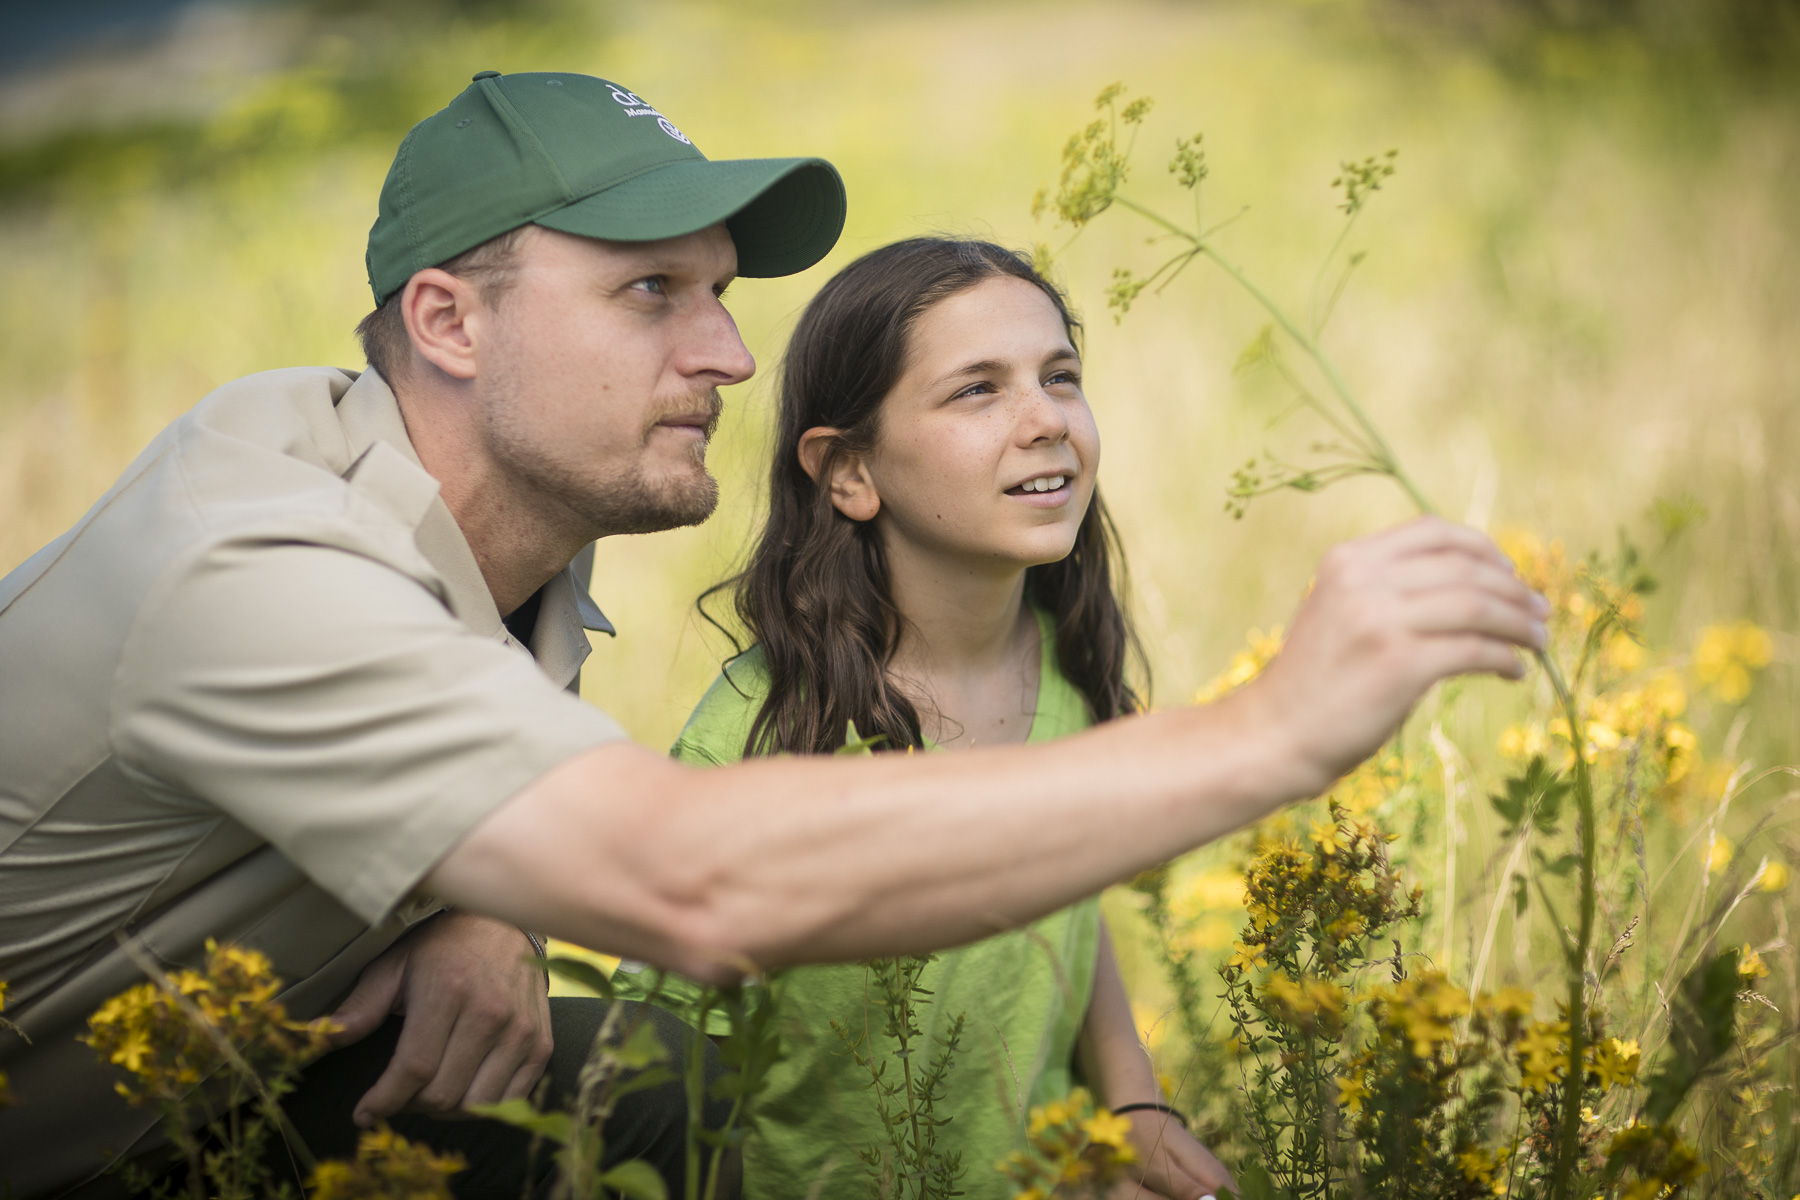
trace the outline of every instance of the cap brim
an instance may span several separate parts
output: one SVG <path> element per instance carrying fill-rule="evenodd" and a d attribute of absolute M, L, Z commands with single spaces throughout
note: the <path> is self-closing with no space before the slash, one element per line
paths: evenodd
<path fill-rule="evenodd" d="M 836 243 L 845 222 L 846 192 L 836 169 L 820 158 L 679 161 L 653 169 L 535 219 L 535 224 L 577 235 L 617 241 L 648 241 L 685 235 L 724 222 L 737 246 L 739 276 L 772 277 L 796 273 L 820 261 Z"/>

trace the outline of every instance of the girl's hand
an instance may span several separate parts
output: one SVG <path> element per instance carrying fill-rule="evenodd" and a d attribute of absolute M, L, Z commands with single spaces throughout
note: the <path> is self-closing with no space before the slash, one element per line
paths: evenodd
<path fill-rule="evenodd" d="M 1216 1195 L 1221 1187 L 1237 1192 L 1237 1183 L 1222 1163 L 1171 1116 L 1155 1110 L 1140 1110 L 1124 1114 L 1132 1125 L 1130 1139 L 1138 1160 L 1132 1170 L 1141 1183 L 1116 1186 L 1108 1200 L 1197 1200 Z"/>

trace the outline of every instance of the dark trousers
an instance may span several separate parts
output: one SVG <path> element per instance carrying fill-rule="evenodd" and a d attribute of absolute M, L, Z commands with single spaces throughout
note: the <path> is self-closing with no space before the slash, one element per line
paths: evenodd
<path fill-rule="evenodd" d="M 533 1157 L 528 1133 L 497 1121 L 464 1117 L 445 1119 L 403 1112 L 390 1119 L 390 1128 L 409 1140 L 462 1155 L 469 1165 L 449 1180 L 455 1200 L 525 1200 L 548 1195 L 554 1179 L 553 1146 L 540 1145 Z M 674 1016 L 651 1006 L 622 1002 L 629 1010 L 619 1028 L 627 1031 L 636 1020 L 649 1021 L 668 1050 L 677 1080 L 621 1097 L 604 1128 L 604 1168 L 633 1158 L 644 1159 L 662 1175 L 672 1199 L 684 1196 L 687 1099 L 682 1083 L 693 1030 Z M 395 1017 L 363 1041 L 325 1055 L 308 1067 L 298 1087 L 283 1100 L 283 1107 L 316 1159 L 353 1158 L 361 1132 L 350 1119 L 356 1102 L 377 1080 L 392 1057 L 402 1022 Z M 601 1000 L 566 997 L 550 999 L 554 1048 L 539 1106 L 546 1110 L 573 1110 L 580 1072 L 609 1006 Z M 741 1169 L 734 1152 L 722 1167 L 717 1196 L 722 1200 L 736 1200 Z M 717 1129 L 726 1121 L 731 1103 L 712 1100 L 702 1109 L 705 1125 Z M 705 1072 L 708 1085 L 722 1073 L 714 1048 L 708 1042 Z M 702 1165 L 710 1161 L 710 1149 L 703 1144 Z"/>

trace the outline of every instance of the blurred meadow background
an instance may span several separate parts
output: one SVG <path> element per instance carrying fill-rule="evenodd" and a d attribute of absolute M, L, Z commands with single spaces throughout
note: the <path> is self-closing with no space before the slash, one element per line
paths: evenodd
<path fill-rule="evenodd" d="M 817 153 L 839 165 L 850 192 L 849 226 L 832 257 L 803 276 L 736 284 L 728 300 L 762 369 L 734 390 L 710 459 L 724 491 L 718 516 L 703 528 L 602 543 L 593 588 L 621 635 L 597 642 L 582 688 L 648 745 L 667 745 L 731 647 L 693 615 L 694 596 L 730 570 L 757 518 L 775 368 L 799 308 L 831 272 L 865 250 L 923 230 L 976 234 L 1021 247 L 1067 237 L 1030 217 L 1030 201 L 1109 82 L 1153 98 L 1132 187 L 1148 203 L 1185 204 L 1161 170 L 1175 136 L 1205 130 L 1213 214 L 1248 210 L 1221 241 L 1268 289 L 1297 306 L 1341 220 L 1330 184 L 1343 160 L 1399 149 L 1397 164 L 1348 246 L 1368 251 L 1326 340 L 1406 464 L 1444 512 L 1495 532 L 1527 531 L 1576 561 L 1627 534 L 1652 557 L 1642 632 L 1688 689 L 1702 754 L 1744 770 L 1701 778 L 1649 824 L 1658 878 L 1684 897 L 1733 858 L 1800 864 L 1792 779 L 1775 775 L 1719 803 L 1755 770 L 1800 759 L 1800 7 L 1783 0 L 1479 0 L 1031 3 L 663 3 L 247 2 L 114 5 L 118 20 L 72 31 L 43 16 L 33 46 L 0 52 L 0 570 L 9 569 L 80 516 L 152 434 L 221 382 L 253 371 L 309 363 L 362 366 L 351 330 L 370 305 L 361 258 L 380 183 L 400 136 L 484 69 L 585 71 L 623 82 L 663 110 L 712 158 Z M 1222 509 L 1229 472 L 1288 433 L 1267 428 L 1279 390 L 1231 368 L 1265 318 L 1204 263 L 1115 323 L 1103 297 L 1114 268 L 1160 262 L 1142 223 L 1115 213 L 1086 231 L 1057 265 L 1086 324 L 1087 389 L 1104 434 L 1102 482 L 1130 553 L 1133 610 L 1148 649 L 1157 704 L 1186 703 L 1240 653 L 1247 631 L 1282 624 L 1327 545 L 1410 515 L 1391 487 L 1354 481 L 1321 500 L 1279 494 L 1234 522 Z M 1506 765 L 1496 748 L 1533 690 L 1468 683 L 1453 721 L 1428 704 L 1408 737 L 1441 733 L 1463 778 L 1417 794 L 1394 855 L 1432 896 L 1405 938 L 1453 973 L 1465 970 L 1498 902 L 1498 823 L 1480 800 Z M 1194 949 L 1223 955 L 1241 919 L 1240 848 L 1217 847 L 1183 868 Z M 1767 875 L 1721 939 L 1759 947 L 1785 980 L 1781 1025 L 1792 1031 L 1791 895 Z M 1130 892 L 1108 899 L 1149 1037 L 1165 1038 L 1167 991 Z M 1741 696 L 1708 686 L 1692 658 L 1707 630 L 1743 619 L 1763 630 Z"/>

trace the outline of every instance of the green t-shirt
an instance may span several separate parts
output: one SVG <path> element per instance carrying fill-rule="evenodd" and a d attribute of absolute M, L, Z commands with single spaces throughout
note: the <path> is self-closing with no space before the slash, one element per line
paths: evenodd
<path fill-rule="evenodd" d="M 919 1020 L 932 1052 L 958 1012 L 966 1015 L 961 1050 L 947 1080 L 949 1100 L 937 1110 L 954 1118 L 940 1132 L 939 1148 L 962 1155 L 962 1191 L 972 1200 L 1012 1195 L 994 1163 L 1021 1143 L 1027 1110 L 1070 1091 L 1075 1047 L 1091 994 L 1098 943 L 1099 902 L 1090 898 L 1023 928 L 943 953 L 927 967 L 919 984 L 933 993 Z M 858 1066 L 831 1024 L 836 1021 L 890 1058 L 894 1042 L 882 1035 L 883 1013 L 873 981 L 861 965 L 813 965 L 783 971 L 773 980 L 783 1055 L 759 1104 L 756 1131 L 745 1146 L 745 1194 L 748 1200 L 787 1200 L 806 1195 L 829 1169 L 820 1200 L 866 1200 L 867 1172 L 857 1153 L 866 1145 L 886 1146 L 866 1068 Z M 672 749 L 674 756 L 692 765 L 724 765 L 738 760 L 768 685 L 760 650 L 754 648 L 731 662 L 702 699 Z M 1051 623 L 1038 613 L 1043 649 L 1037 702 L 1028 742 L 1041 742 L 1078 732 L 1091 724 L 1085 700 L 1057 668 Z M 621 997 L 643 999 L 654 973 L 626 965 L 613 978 Z M 665 1004 L 678 1011 L 697 994 L 693 985 L 671 976 L 664 984 Z M 721 1022 L 707 1032 L 728 1032 Z"/>

